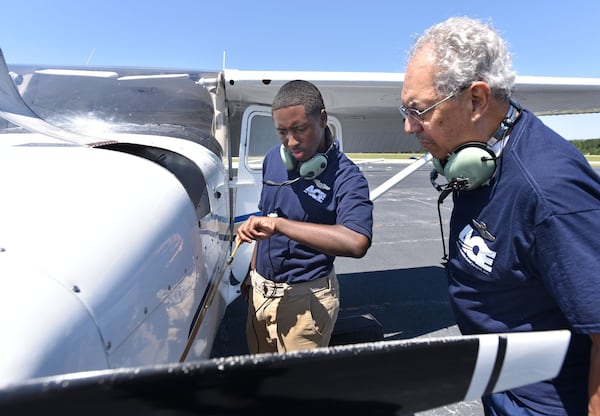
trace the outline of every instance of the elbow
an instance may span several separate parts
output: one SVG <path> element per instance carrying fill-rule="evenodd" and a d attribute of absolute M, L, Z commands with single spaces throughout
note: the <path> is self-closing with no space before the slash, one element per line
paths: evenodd
<path fill-rule="evenodd" d="M 351 254 L 351 257 L 356 258 L 361 258 L 365 256 L 367 252 L 367 249 L 362 249 L 364 250 L 358 250 Z"/>
<path fill-rule="evenodd" d="M 361 237 L 356 239 L 356 243 L 351 247 L 349 256 L 355 258 L 361 258 L 365 256 L 367 252 L 371 245 L 371 241 L 368 237 L 361 235 Z"/>

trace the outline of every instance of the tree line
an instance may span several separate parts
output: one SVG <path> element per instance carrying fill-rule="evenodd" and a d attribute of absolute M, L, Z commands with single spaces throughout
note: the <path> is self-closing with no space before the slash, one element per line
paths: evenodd
<path fill-rule="evenodd" d="M 570 141 L 573 145 L 579 149 L 584 155 L 600 155 L 600 139 L 589 139 L 585 140 L 574 140 Z"/>

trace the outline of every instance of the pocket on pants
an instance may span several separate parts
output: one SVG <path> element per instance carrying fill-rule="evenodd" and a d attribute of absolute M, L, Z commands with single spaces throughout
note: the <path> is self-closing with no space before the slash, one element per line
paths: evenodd
<path fill-rule="evenodd" d="M 339 311 L 339 299 L 337 295 L 337 291 L 330 289 L 317 292 L 310 299 L 310 312 L 312 316 L 316 330 L 323 336 L 330 337 Z"/>

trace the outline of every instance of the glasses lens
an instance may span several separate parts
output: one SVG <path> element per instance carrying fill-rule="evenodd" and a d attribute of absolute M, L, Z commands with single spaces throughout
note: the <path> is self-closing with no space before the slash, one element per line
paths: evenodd
<path fill-rule="evenodd" d="M 418 121 L 422 121 L 422 119 L 421 115 L 419 111 L 415 109 L 406 107 L 404 106 L 400 106 L 399 109 L 402 115 L 405 119 L 411 116 L 414 120 Z"/>

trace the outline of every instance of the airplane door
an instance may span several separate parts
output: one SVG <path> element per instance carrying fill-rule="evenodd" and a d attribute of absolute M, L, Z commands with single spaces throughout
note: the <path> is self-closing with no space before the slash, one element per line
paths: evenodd
<path fill-rule="evenodd" d="M 234 197 L 234 230 L 252 215 L 259 215 L 258 204 L 262 187 L 262 162 L 267 151 L 279 141 L 275 134 L 269 106 L 251 105 L 244 111 L 241 123 L 239 156 L 237 166 L 237 179 L 234 186 L 235 190 Z M 234 286 L 242 282 L 247 274 L 253 251 L 254 244 L 242 244 L 239 248 L 231 266 L 232 277 L 231 282 Z M 230 294 L 231 298 L 227 302 L 231 302 L 239 290 Z"/>
<path fill-rule="evenodd" d="M 268 150 L 279 142 L 274 129 L 269 106 L 251 105 L 244 112 L 241 125 L 236 197 L 235 210 L 235 221 L 236 225 L 246 220 L 250 215 L 258 214 L 258 203 L 262 186 L 262 162 Z"/>

